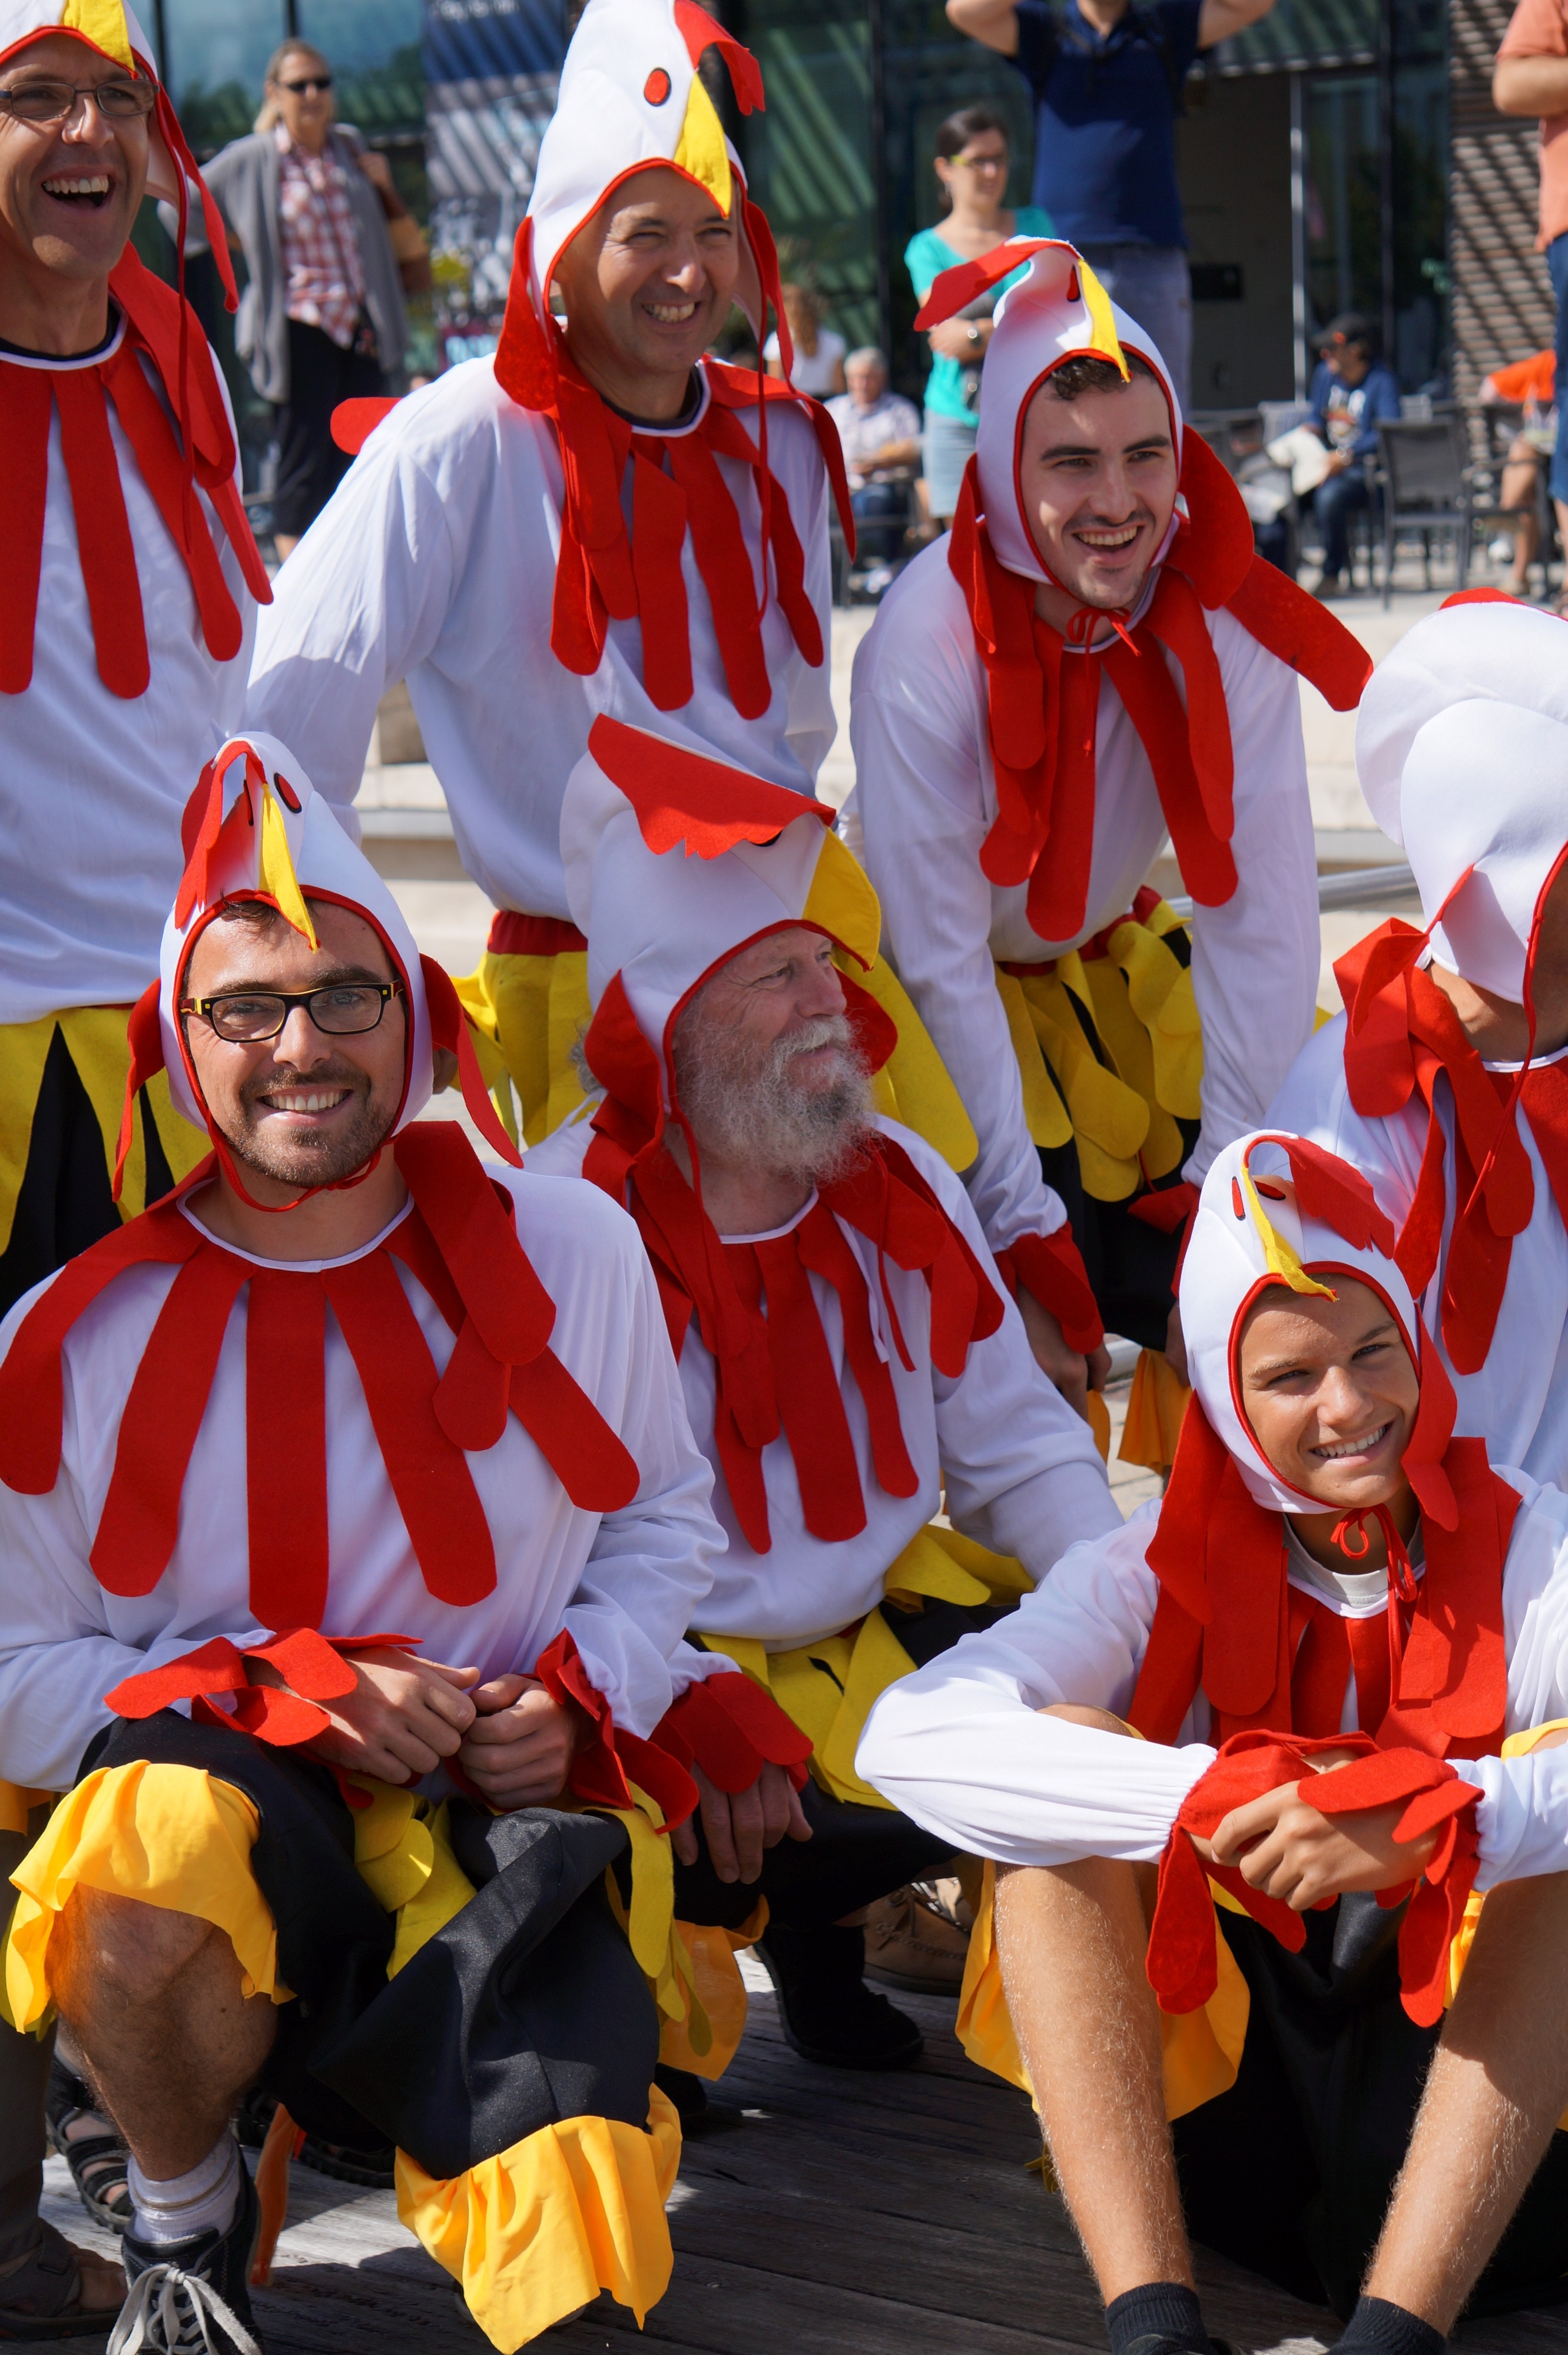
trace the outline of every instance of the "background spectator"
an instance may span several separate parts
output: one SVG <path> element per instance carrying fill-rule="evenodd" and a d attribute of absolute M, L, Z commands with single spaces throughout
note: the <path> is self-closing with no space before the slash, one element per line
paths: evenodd
<path fill-rule="evenodd" d="M 976 104 L 955 112 L 938 128 L 933 163 L 941 191 L 941 226 L 920 231 L 906 248 L 905 260 L 920 303 L 941 272 L 965 261 L 980 259 L 1013 235 L 1049 237 L 1056 233 L 1049 215 L 1032 205 L 1013 210 L 1004 205 L 1010 163 L 1005 123 L 991 108 Z M 931 330 L 932 368 L 925 386 L 924 464 L 927 505 L 933 519 L 947 524 L 955 512 L 965 464 L 975 447 L 981 370 L 996 304 L 1022 271 L 1014 272 L 955 317 Z"/>
<path fill-rule="evenodd" d="M 849 389 L 827 403 L 840 435 L 849 483 L 859 561 L 876 568 L 867 584 L 869 590 L 885 586 L 902 547 L 910 512 L 909 487 L 921 460 L 921 418 L 912 402 L 890 389 L 888 359 L 877 347 L 864 346 L 850 354 L 844 367 Z"/>
<path fill-rule="evenodd" d="M 275 53 L 267 70 L 264 102 L 253 134 L 230 144 L 205 169 L 250 274 L 236 325 L 236 344 L 260 395 L 276 409 L 280 453 L 272 514 L 279 555 L 285 557 L 326 503 L 350 461 L 330 439 L 331 410 L 345 399 L 399 389 L 408 338 L 401 273 L 389 229 L 405 224 L 403 269 L 416 275 L 423 243 L 396 193 L 386 159 L 367 150 L 358 132 L 336 124 L 332 70 L 310 44 L 292 39 Z"/>
<path fill-rule="evenodd" d="M 1561 382 L 1568 361 L 1568 0 L 1520 0 L 1498 55 L 1493 81 L 1493 101 L 1501 112 L 1540 119 L 1540 223 L 1536 248 L 1545 253 L 1556 304 L 1556 371 Z M 1548 483 L 1555 505 L 1560 536 L 1568 549 L 1568 436 L 1557 435 Z"/>
<path fill-rule="evenodd" d="M 1542 469 L 1550 470 L 1556 442 L 1555 354 L 1548 349 L 1498 369 L 1482 380 L 1480 402 L 1522 406 L 1524 424 L 1510 444 L 1499 484 L 1499 508 L 1516 517 L 1510 539 L 1494 542 L 1490 552 L 1499 559 L 1506 553 L 1512 560 L 1509 589 L 1514 596 L 1527 596 L 1529 567 L 1539 552 L 1541 539 L 1537 485 Z"/>
<path fill-rule="evenodd" d="M 822 300 L 812 287 L 796 281 L 785 281 L 781 287 L 783 305 L 790 330 L 794 350 L 793 385 L 798 389 L 818 399 L 845 393 L 845 338 L 823 324 Z M 763 350 L 769 375 L 783 375 L 777 331 L 771 333 Z"/>
<path fill-rule="evenodd" d="M 1082 250 L 1114 298 L 1155 339 L 1185 408 L 1189 404 L 1191 324 L 1186 232 L 1176 177 L 1174 127 L 1186 76 L 1198 53 L 1267 15 L 1275 0 L 1158 0 L 1134 8 L 1127 0 L 1071 0 L 1060 12 L 1047 0 L 947 0 L 946 14 L 955 27 L 1011 59 L 1029 84 L 1036 111 L 1034 204 L 1054 217 L 1059 233 Z"/>
<path fill-rule="evenodd" d="M 1378 450 L 1377 423 L 1381 418 L 1397 421 L 1401 413 L 1400 389 L 1392 370 L 1376 357 L 1371 324 L 1360 314 L 1347 312 L 1330 322 L 1320 339 L 1321 357 L 1310 388 L 1312 423 L 1329 449 L 1328 472 L 1309 496 L 1323 541 L 1323 572 L 1315 593 L 1322 598 L 1349 586 L 1350 514 L 1369 506 L 1371 495 L 1365 464 Z"/>

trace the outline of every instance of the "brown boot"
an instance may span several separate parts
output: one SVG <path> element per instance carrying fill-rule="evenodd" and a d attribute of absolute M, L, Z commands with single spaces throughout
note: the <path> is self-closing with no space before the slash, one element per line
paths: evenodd
<path fill-rule="evenodd" d="M 906 1885 L 867 1909 L 864 1923 L 867 1978 L 910 1992 L 940 1995 L 957 1995 L 963 1979 L 972 1917 L 955 1879 Z"/>

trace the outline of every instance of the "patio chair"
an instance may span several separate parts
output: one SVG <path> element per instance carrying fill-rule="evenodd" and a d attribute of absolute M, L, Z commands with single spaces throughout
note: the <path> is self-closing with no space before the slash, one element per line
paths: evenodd
<path fill-rule="evenodd" d="M 1425 585 L 1429 589 L 1432 544 L 1435 535 L 1453 539 L 1459 590 L 1466 586 L 1476 511 L 1462 421 L 1451 414 L 1423 420 L 1380 421 L 1378 480 L 1382 518 L 1383 605 L 1391 605 L 1395 547 L 1401 537 L 1420 533 Z"/>

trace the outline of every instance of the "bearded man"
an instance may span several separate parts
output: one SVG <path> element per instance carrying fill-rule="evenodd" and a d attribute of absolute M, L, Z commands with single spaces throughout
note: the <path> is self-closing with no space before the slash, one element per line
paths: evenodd
<path fill-rule="evenodd" d="M 693 1431 L 715 1474 L 715 1508 L 730 1543 L 690 1635 L 690 1657 L 734 1660 L 795 1720 L 811 1775 L 797 1799 L 776 1770 L 699 1772 L 700 1818 L 677 1830 L 676 1908 L 680 1920 L 742 1932 L 765 1897 L 769 1913 L 758 1950 L 778 1989 L 785 2035 L 810 2059 L 880 2069 L 912 2062 L 922 2044 L 915 2024 L 864 1985 L 860 1910 L 904 1883 L 947 1870 L 953 1843 L 921 1833 L 854 1773 L 858 1731 L 875 1694 L 972 1628 L 991 1625 L 1075 1540 L 1121 1525 L 1089 1434 L 1034 1365 L 1019 1314 L 992 1280 L 981 1231 L 961 1186 L 926 1145 L 876 1107 L 891 1025 L 857 979 L 875 957 L 880 918 L 870 887 L 816 805 L 603 719 L 566 793 L 561 845 L 574 912 L 586 935 L 594 1015 L 583 1052 L 599 1100 L 529 1155 L 529 1168 L 581 1171 L 633 1210 L 657 1276 Z M 704 1705 L 701 1696 L 672 1710 L 669 1739 Z"/>
<path fill-rule="evenodd" d="M 1338 709 L 1354 704 L 1371 666 L 1349 634 L 1253 553 L 1252 527 L 1234 485 L 1182 416 L 1167 361 L 1069 245 L 1020 238 L 938 279 L 919 323 L 933 325 L 1027 262 L 996 312 L 978 435 L 952 534 L 911 564 L 884 602 L 856 659 L 851 723 L 865 858 L 887 914 L 888 954 L 960 1091 L 980 1142 L 965 1180 L 988 1242 L 1013 1285 L 1039 1360 L 1076 1403 L 1104 1374 L 1103 1325 L 1144 1348 L 1123 1455 L 1168 1465 L 1186 1395 L 1173 1283 L 1182 1230 L 1214 1154 L 1256 1122 L 1312 1026 L 1319 951 L 1313 841 L 1296 670 L 1312 678 Z M 1189 932 L 1147 883 L 1168 834 L 1193 906 Z"/>
<path fill-rule="evenodd" d="M 10 2017 L 27 2030 L 57 2004 L 131 2150 L 126 2302 L 116 2349 L 257 2355 L 248 2286 L 261 2220 L 230 2129 L 235 2104 L 256 2083 L 277 2098 L 280 2156 L 298 2126 L 354 2153 L 393 2146 L 400 2215 L 454 2275 L 492 2344 L 511 2350 L 609 2287 L 641 2316 L 662 2294 L 672 2263 L 664 2211 L 680 2147 L 674 2109 L 654 2085 L 659 2011 L 624 1928 L 635 1899 L 641 1958 L 660 1924 L 658 1846 L 627 1777 L 667 1827 L 698 1803 L 683 1764 L 649 1737 L 694 1678 L 712 1681 L 707 1718 L 727 1725 L 727 1686 L 760 1758 L 790 1757 L 796 1732 L 728 1663 L 685 1646 L 720 1545 L 647 1263 L 630 1222 L 590 1189 L 485 1167 L 456 1124 L 421 1122 L 440 1060 L 458 1057 L 471 1113 L 506 1157 L 450 981 L 418 955 L 391 897 L 282 744 L 261 736 L 223 747 L 187 812 L 189 861 L 165 936 L 161 980 L 133 1018 L 136 1082 L 159 1062 L 214 1150 L 183 1188 L 17 1304 L 0 1337 L 0 1774 L 68 1795 L 24 1861 L 3 1965 Z"/>

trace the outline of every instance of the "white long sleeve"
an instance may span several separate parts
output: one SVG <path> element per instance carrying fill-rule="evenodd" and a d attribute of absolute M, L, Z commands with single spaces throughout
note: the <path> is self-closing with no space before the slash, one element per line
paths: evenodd
<path fill-rule="evenodd" d="M 635 1456 L 641 1477 L 635 1500 L 603 1517 L 576 1508 L 516 1417 L 494 1446 L 466 1458 L 496 1544 L 496 1586 L 468 1607 L 440 1603 L 428 1593 L 387 1476 L 357 1370 L 334 1318 L 326 1324 L 327 1512 L 331 1572 L 322 1632 L 341 1637 L 381 1631 L 414 1636 L 427 1656 L 495 1674 L 528 1668 L 563 1627 L 571 1632 L 591 1680 L 631 1732 L 649 1734 L 674 1696 L 668 1660 L 701 1606 L 722 1541 L 708 1504 L 712 1476 L 691 1442 L 656 1286 L 635 1225 L 595 1190 L 496 1171 L 513 1187 L 520 1238 L 558 1311 L 550 1346 Z M 48 1496 L 21 1496 L 0 1486 L 0 1776 L 37 1789 L 69 1788 L 87 1742 L 110 1718 L 101 1697 L 117 1682 L 222 1635 L 242 1643 L 260 1633 L 250 1602 L 246 1503 L 246 1292 L 232 1310 L 185 1484 L 176 1551 L 155 1588 L 144 1597 L 112 1596 L 98 1586 L 89 1558 L 113 1466 L 124 1401 L 176 1271 L 146 1264 L 123 1274 L 80 1319 L 66 1343 L 64 1447 L 60 1474 Z M 438 1369 L 455 1343 L 433 1301 L 400 1266 L 399 1276 Z M 0 1351 L 7 1348 L 37 1291 L 0 1326 Z"/>
<path fill-rule="evenodd" d="M 987 736 L 986 676 L 962 596 L 940 542 L 917 559 L 889 594 L 856 659 L 851 719 L 858 777 L 854 811 L 884 914 L 887 949 L 964 1096 L 982 1148 L 966 1181 L 993 1249 L 1061 1224 L 1061 1204 L 1042 1179 L 993 968 L 996 961 L 1042 964 L 1087 940 L 1128 911 L 1165 839 L 1165 824 L 1147 757 L 1112 684 L 1103 679 L 1097 715 L 1094 837 L 1084 923 L 1076 939 L 1047 943 L 1029 929 L 1026 886 L 992 888 L 979 868 L 979 851 L 997 811 Z M 1186 1172 L 1200 1180 L 1217 1150 L 1252 1127 L 1311 1026 L 1319 954 L 1314 854 L 1296 677 L 1223 611 L 1208 617 L 1229 707 L 1235 763 L 1233 846 L 1240 883 L 1225 907 L 1195 911 L 1192 974 L 1204 1039 L 1201 1134 Z"/>
<path fill-rule="evenodd" d="M 1517 1123 L 1530 1162 L 1535 1192 L 1530 1222 L 1511 1241 L 1509 1270 L 1492 1346 L 1481 1369 L 1467 1374 L 1456 1371 L 1441 1343 L 1441 1302 L 1456 1208 L 1452 1093 L 1445 1074 L 1436 1085 L 1436 1111 L 1445 1139 L 1444 1236 L 1436 1268 L 1420 1305 L 1427 1331 L 1435 1337 L 1458 1398 L 1457 1431 L 1485 1438 L 1492 1461 L 1518 1465 L 1538 1480 L 1568 1487 L 1568 1232 L 1527 1116 Z M 1344 1068 L 1345 1016 L 1321 1029 L 1295 1060 L 1269 1109 L 1264 1124 L 1295 1131 L 1348 1159 L 1368 1178 L 1381 1205 L 1400 1230 L 1415 1199 L 1427 1130 L 1426 1106 L 1418 1090 L 1403 1109 L 1386 1117 L 1363 1118 L 1351 1103 Z M 1516 1066 L 1488 1066 L 1511 1080 Z M 1568 1048 L 1541 1062 L 1568 1061 Z"/>
<path fill-rule="evenodd" d="M 775 594 L 770 594 L 762 636 L 773 699 L 759 719 L 743 719 L 728 695 L 707 594 L 688 543 L 683 556 L 695 691 L 679 710 L 659 712 L 643 689 L 640 623 L 611 621 L 600 667 L 588 678 L 569 671 L 549 650 L 562 490 L 561 466 L 549 421 L 509 400 L 484 359 L 461 365 L 402 402 L 375 431 L 328 506 L 285 566 L 256 649 L 246 719 L 291 744 L 320 789 L 347 803 L 357 791 L 377 707 L 385 688 L 406 677 L 428 755 L 444 791 L 463 865 L 498 907 L 568 920 L 559 836 L 564 785 L 601 711 L 809 795 L 836 730 L 827 657 L 815 669 L 800 656 Z M 827 647 L 832 640 L 827 476 L 813 428 L 804 413 L 769 410 L 769 463 L 786 496 L 805 556 L 805 586 Z M 720 458 L 761 588 L 760 507 L 750 467 Z M 755 439 L 755 411 L 738 410 L 737 421 Z"/>
<path fill-rule="evenodd" d="M 1123 1526 L 1089 1431 L 1040 1373 L 1010 1300 L 997 1332 L 972 1346 L 961 1376 L 936 1373 L 930 1359 L 930 1295 L 923 1273 L 878 1263 L 869 1239 L 840 1224 L 866 1275 L 872 1326 L 893 1383 L 902 1431 L 919 1484 L 911 1497 L 890 1497 L 877 1483 L 867 1412 L 846 1362 L 841 1312 L 835 1288 L 814 1273 L 808 1278 L 841 1392 L 866 1509 L 866 1526 L 851 1539 L 824 1541 L 806 1529 L 794 1457 L 782 1435 L 762 1452 L 772 1543 L 764 1554 L 752 1550 L 734 1516 L 715 1438 L 716 1369 L 694 1318 L 684 1337 L 678 1369 L 692 1431 L 715 1476 L 714 1509 L 728 1540 L 697 1625 L 706 1633 L 762 1640 L 770 1650 L 788 1649 L 827 1636 L 860 1619 L 881 1600 L 889 1566 L 941 1508 L 944 1481 L 953 1526 L 994 1550 L 1017 1556 L 1035 1578 L 1043 1580 L 1070 1545 Z M 891 1122 L 883 1122 L 940 1198 L 986 1266 L 984 1238 L 960 1183 L 924 1142 Z M 573 1120 L 528 1154 L 528 1171 L 566 1176 L 579 1170 L 590 1133 L 586 1120 Z M 884 1327 L 880 1293 L 885 1278 L 914 1368 L 903 1367 Z"/>

